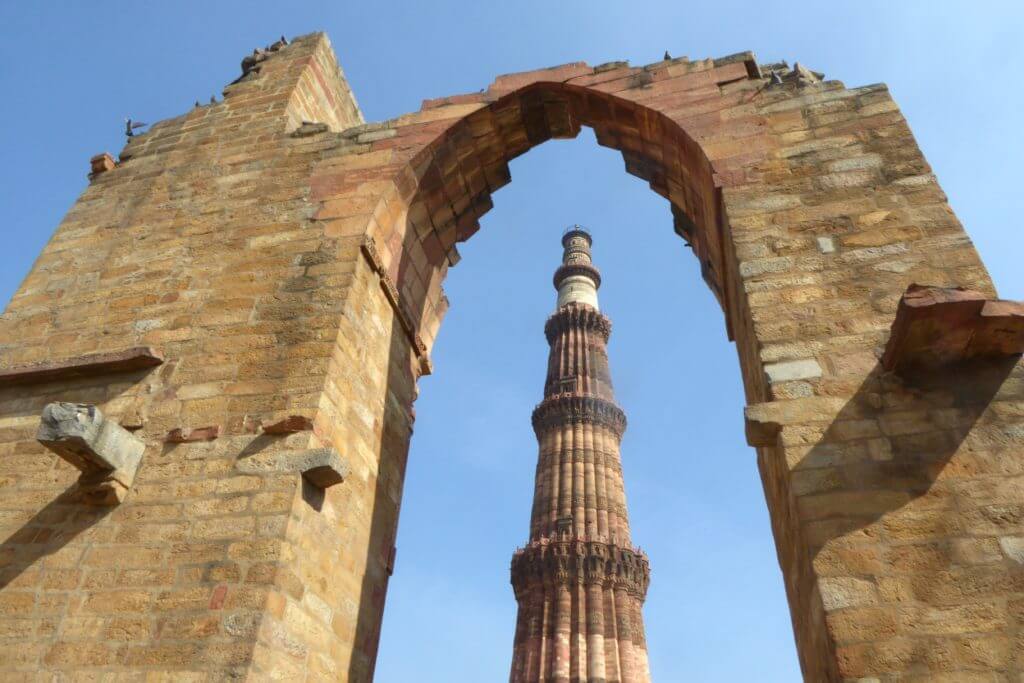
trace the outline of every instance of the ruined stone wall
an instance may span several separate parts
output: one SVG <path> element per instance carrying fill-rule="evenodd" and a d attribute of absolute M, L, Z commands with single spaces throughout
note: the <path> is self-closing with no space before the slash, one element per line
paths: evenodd
<path fill-rule="evenodd" d="M 0 450 L 4 489 L 0 500 L 2 649 L 3 678 L 49 676 L 48 671 L 197 671 L 215 678 L 248 669 L 257 638 L 265 648 L 304 658 L 318 637 L 304 619 L 331 619 L 312 594 L 306 599 L 295 558 L 309 541 L 288 530 L 292 508 L 303 505 L 300 478 L 267 465 L 269 454 L 333 443 L 330 427 L 281 436 L 263 434 L 261 428 L 292 414 L 317 420 L 348 286 L 354 279 L 360 239 L 334 235 L 313 219 L 308 199 L 310 169 L 321 157 L 322 141 L 290 135 L 295 120 L 337 106 L 329 120 L 341 128 L 362 122 L 325 37 L 311 35 L 276 53 L 247 78 L 225 89 L 225 100 L 158 124 L 127 146 L 117 167 L 96 176 L 59 228 L 5 312 L 0 328 L 4 369 L 138 347 L 153 347 L 165 362 L 154 369 L 78 378 L 68 373 L 42 383 L 0 383 Z M 74 499 L 77 471 L 33 439 L 43 405 L 55 400 L 96 404 L 113 420 L 131 427 L 148 448 L 125 502 L 114 509 L 83 506 Z M 337 520 L 336 508 L 373 507 L 336 488 L 322 503 L 324 516 Z M 330 84 L 331 91 L 318 95 L 310 82 Z M 277 666 L 272 656 L 254 665 Z"/>
<path fill-rule="evenodd" d="M 265 54 L 219 103 L 159 124 L 129 144 L 116 167 L 102 160 L 90 186 L 64 220 L 0 321 L 0 619 L 0 669 L 8 679 L 119 672 L 130 678 L 251 674 L 257 677 L 371 679 L 394 541 L 418 376 L 430 372 L 429 352 L 447 305 L 440 283 L 509 175 L 508 161 L 552 137 L 574 137 L 585 124 L 670 203 L 675 230 L 692 245 L 706 282 L 723 306 L 726 334 L 736 342 L 746 389 L 748 439 L 756 446 L 805 677 L 809 680 L 949 681 L 1014 679 L 1023 668 L 1017 632 L 1024 596 L 1024 506 L 1020 462 L 1024 387 L 1017 364 L 1021 315 L 1011 304 L 967 305 L 960 294 L 935 295 L 918 327 L 891 331 L 902 296 L 911 283 L 975 289 L 980 300 L 994 296 L 992 284 L 884 85 L 850 89 L 801 68 L 760 67 L 749 53 L 718 60 L 670 60 L 643 67 L 575 64 L 497 78 L 484 92 L 426 101 L 420 112 L 364 125 L 324 36 L 313 34 Z M 34 440 L 43 405 L 56 400 L 95 404 L 147 446 L 136 476 L 120 505 L 96 507 L 76 499 L 78 472 Z M 324 489 L 288 465 L 293 455 L 331 446 L 346 462 L 345 481 Z M 88 355 L 151 346 L 156 367 L 114 370 Z"/>

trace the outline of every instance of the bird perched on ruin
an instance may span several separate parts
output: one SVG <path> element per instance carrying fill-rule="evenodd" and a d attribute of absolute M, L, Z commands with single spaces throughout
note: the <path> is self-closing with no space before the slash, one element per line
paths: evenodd
<path fill-rule="evenodd" d="M 209 103 L 212 104 L 217 104 L 217 100 L 215 95 L 211 95 L 210 98 Z"/>
<path fill-rule="evenodd" d="M 668 61 L 666 60 L 671 60 L 672 58 L 669 52 L 666 50 L 664 53 L 663 60 Z"/>
<path fill-rule="evenodd" d="M 136 133 L 134 131 L 149 124 L 141 122 L 134 121 L 129 117 L 125 119 L 125 133 L 127 137 L 133 137 Z"/>

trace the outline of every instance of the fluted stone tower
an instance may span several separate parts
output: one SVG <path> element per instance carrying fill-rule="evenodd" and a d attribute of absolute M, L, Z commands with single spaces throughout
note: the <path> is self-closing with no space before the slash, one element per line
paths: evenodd
<path fill-rule="evenodd" d="M 649 582 L 649 565 L 646 556 L 631 544 L 619 448 L 627 418 L 614 400 L 606 347 L 612 324 L 598 309 L 599 271 L 591 264 L 591 235 L 576 226 L 563 235 L 563 260 L 553 279 L 558 293 L 557 308 L 544 327 L 550 350 L 543 400 L 531 416 L 539 445 L 529 543 L 512 556 L 511 580 L 519 607 L 510 680 L 514 683 L 636 683 L 650 680 L 641 609 Z"/>

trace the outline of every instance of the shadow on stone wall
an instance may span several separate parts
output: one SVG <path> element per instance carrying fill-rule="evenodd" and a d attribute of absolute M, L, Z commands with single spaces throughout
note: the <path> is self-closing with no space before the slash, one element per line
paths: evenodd
<path fill-rule="evenodd" d="M 411 434 L 410 419 L 415 384 L 410 367 L 410 347 L 406 334 L 397 317 L 392 316 L 388 369 L 384 385 L 386 391 L 377 477 L 373 481 L 374 489 L 366 564 L 358 602 L 359 608 L 352 655 L 347 681 L 368 683 L 373 680 L 382 622 L 392 551 L 395 546 L 399 513 L 399 500 L 393 499 L 395 492 L 399 495 L 403 486 Z M 397 482 L 390 481 L 392 476 L 400 478 Z M 408 396 L 396 395 L 408 391 Z"/>
<path fill-rule="evenodd" d="M 25 571 L 48 556 L 59 551 L 81 534 L 103 519 L 112 511 L 113 507 L 84 505 L 75 501 L 76 482 L 67 488 L 0 544 L 0 591 L 12 583 Z"/>
<path fill-rule="evenodd" d="M 803 661 L 814 651 L 823 657 L 819 662 L 802 661 L 805 676 L 825 676 L 836 660 L 830 632 L 823 623 L 802 623 L 800 616 L 825 614 L 822 608 L 856 607 L 884 602 L 882 598 L 857 592 L 877 590 L 869 584 L 836 587 L 836 593 L 823 596 L 813 583 L 816 577 L 875 578 L 891 573 L 890 545 L 924 546 L 948 568 L 955 561 L 950 539 L 961 534 L 958 500 L 964 494 L 945 481 L 1000 474 L 998 443 L 1012 440 L 1007 434 L 988 434 L 987 423 L 1000 420 L 988 410 L 1018 363 L 1019 355 L 988 361 L 977 361 L 898 377 L 876 365 L 823 433 L 811 427 L 806 437 L 816 442 L 790 472 L 788 504 L 797 508 L 784 514 L 800 524 L 799 529 L 783 530 L 777 519 L 772 521 L 782 567 L 798 568 L 795 577 L 787 577 L 786 587 Z M 777 507 L 785 491 L 772 490 L 766 476 L 767 494 Z M 785 435 L 788 446 L 800 438 L 798 431 Z M 795 530 L 803 539 L 784 537 Z M 762 462 L 763 471 L 779 468 Z M 773 519 L 782 511 L 774 509 Z"/>

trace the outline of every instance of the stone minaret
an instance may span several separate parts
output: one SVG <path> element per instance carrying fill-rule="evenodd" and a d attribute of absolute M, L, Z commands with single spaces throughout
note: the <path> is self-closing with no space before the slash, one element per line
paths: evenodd
<path fill-rule="evenodd" d="M 631 544 L 619 447 L 627 419 L 614 400 L 606 347 L 612 324 L 598 309 L 599 271 L 591 264 L 591 236 L 576 225 L 563 236 L 563 260 L 553 279 L 558 292 L 557 308 L 544 327 L 550 350 L 543 400 L 534 410 L 532 420 L 539 446 L 529 544 L 513 554 L 510 577 L 519 606 L 510 679 L 513 683 L 636 683 L 650 680 L 641 609 L 649 582 L 649 565 L 646 556 Z"/>

